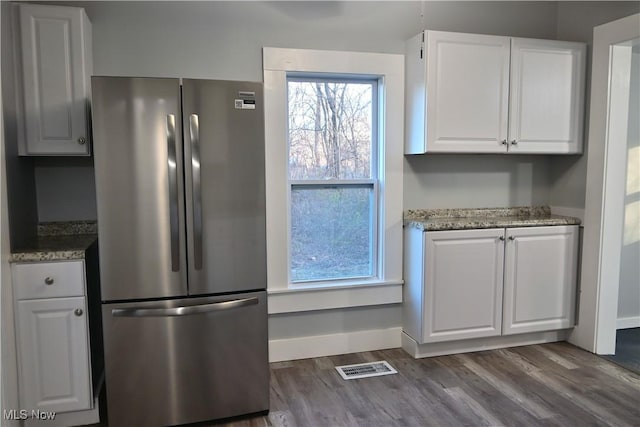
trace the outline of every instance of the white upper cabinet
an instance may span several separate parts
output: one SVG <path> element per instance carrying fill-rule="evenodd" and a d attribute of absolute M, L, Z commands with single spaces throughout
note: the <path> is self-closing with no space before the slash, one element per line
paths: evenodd
<path fill-rule="evenodd" d="M 89 117 L 90 77 L 92 72 L 91 35 L 91 25 L 84 10 L 80 8 L 42 5 L 20 4 L 16 8 L 18 51 L 21 57 L 20 68 L 17 74 L 18 83 L 22 90 L 20 119 L 21 123 L 20 155 L 90 155 Z"/>
<path fill-rule="evenodd" d="M 429 31 L 424 33 L 424 43 L 421 34 L 409 42 L 406 72 L 407 153 L 442 152 L 504 152 L 504 146 L 499 143 L 507 138 L 510 39 L 506 37 L 486 36 Z"/>
<path fill-rule="evenodd" d="M 584 92 L 585 44 L 576 43 L 433 31 L 426 31 L 407 41 L 406 62 L 406 135 L 405 154 L 420 154 L 429 152 L 470 153 L 581 153 Z"/>
<path fill-rule="evenodd" d="M 584 81 L 586 46 L 581 43 L 512 38 L 509 127 L 509 151 L 516 153 L 580 153 L 583 129 L 582 123 L 584 99 Z"/>

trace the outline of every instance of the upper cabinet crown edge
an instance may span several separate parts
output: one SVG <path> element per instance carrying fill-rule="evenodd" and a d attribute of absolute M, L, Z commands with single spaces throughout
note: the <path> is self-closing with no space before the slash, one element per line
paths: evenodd
<path fill-rule="evenodd" d="M 582 153 L 586 55 L 586 47 L 584 43 L 435 31 L 424 31 L 406 42 L 405 69 L 405 154 L 422 154 L 430 152 L 465 153 L 502 153 L 575 154 Z"/>

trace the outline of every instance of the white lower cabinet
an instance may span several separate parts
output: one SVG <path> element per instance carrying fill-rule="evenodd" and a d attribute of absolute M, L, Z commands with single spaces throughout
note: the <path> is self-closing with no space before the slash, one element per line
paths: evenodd
<path fill-rule="evenodd" d="M 34 410 L 61 413 L 68 413 L 87 410 L 94 408 L 88 319 L 84 260 L 55 262 L 19 263 L 12 265 L 13 287 L 14 285 L 19 372 L 20 407 L 29 411 Z"/>
<path fill-rule="evenodd" d="M 405 275 L 403 323 L 404 332 L 419 344 L 459 340 L 569 328 L 574 325 L 574 314 L 578 245 L 578 226 L 552 226 L 546 227 L 511 228 L 440 231 L 424 231 L 417 229 L 405 229 Z"/>
<path fill-rule="evenodd" d="M 17 305 L 19 324 L 19 352 L 21 359 L 21 407 L 46 411 L 64 412 L 88 409 L 92 406 L 87 321 L 85 297 L 70 297 L 19 301 Z"/>
<path fill-rule="evenodd" d="M 425 233 L 426 261 L 424 300 L 425 308 L 422 336 L 422 342 L 433 342 L 501 335 L 504 247 L 498 238 L 504 234 L 502 230 L 488 229 L 490 230 L 465 230 L 434 233 Z"/>
<path fill-rule="evenodd" d="M 506 242 L 503 320 L 503 335 L 568 328 L 574 326 L 578 239 L 577 226 L 515 228 L 506 230 Z"/>

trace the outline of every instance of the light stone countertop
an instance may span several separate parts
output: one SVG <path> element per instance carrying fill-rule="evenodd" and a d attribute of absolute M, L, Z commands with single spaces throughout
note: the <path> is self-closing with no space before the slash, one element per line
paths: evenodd
<path fill-rule="evenodd" d="M 426 231 L 502 228 L 571 225 L 579 225 L 581 221 L 577 218 L 556 215 L 552 215 L 548 206 L 532 207 L 492 208 L 458 209 L 433 209 L 407 210 L 404 214 L 404 226 Z"/>
<path fill-rule="evenodd" d="M 22 262 L 30 262 L 84 259 L 86 251 L 97 239 L 97 225 L 95 221 L 73 221 L 71 222 L 61 222 L 43 223 L 38 226 L 38 236 L 34 241 L 30 242 L 24 247 L 13 250 L 8 261 L 13 263 Z"/>

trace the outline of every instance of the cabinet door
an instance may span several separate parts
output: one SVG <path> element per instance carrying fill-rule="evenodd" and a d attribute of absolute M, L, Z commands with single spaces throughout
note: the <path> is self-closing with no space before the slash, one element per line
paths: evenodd
<path fill-rule="evenodd" d="M 503 274 L 504 254 L 504 229 L 425 232 L 425 276 L 423 343 L 482 337 L 497 336 L 501 334 Z"/>
<path fill-rule="evenodd" d="M 508 107 L 510 39 L 506 37 L 427 31 L 427 111 L 426 115 L 427 131 L 427 151 L 440 152 L 506 152 Z"/>
<path fill-rule="evenodd" d="M 581 43 L 514 38 L 512 39 L 509 129 L 509 151 L 517 153 L 580 153 L 582 149 L 585 62 L 586 46 Z"/>
<path fill-rule="evenodd" d="M 575 297 L 578 249 L 578 226 L 554 226 L 550 227 L 539 227 L 507 229 L 504 296 L 503 334 L 507 335 L 520 333 L 568 328 L 574 326 Z"/>
<path fill-rule="evenodd" d="M 92 396 L 89 360 L 86 306 L 84 297 L 73 297 L 18 301 L 17 307 L 18 321 L 18 343 L 20 362 L 20 376 L 21 380 L 20 403 L 22 408 L 61 412 L 91 409 Z"/>
<path fill-rule="evenodd" d="M 89 23 L 82 8 L 21 4 L 19 8 L 19 17 L 22 61 L 22 77 L 24 93 L 24 126 L 26 147 L 21 154 L 40 155 L 72 154 L 89 155 L 88 110 L 88 80 L 90 73 L 90 66 L 87 51 L 90 47 Z"/>

